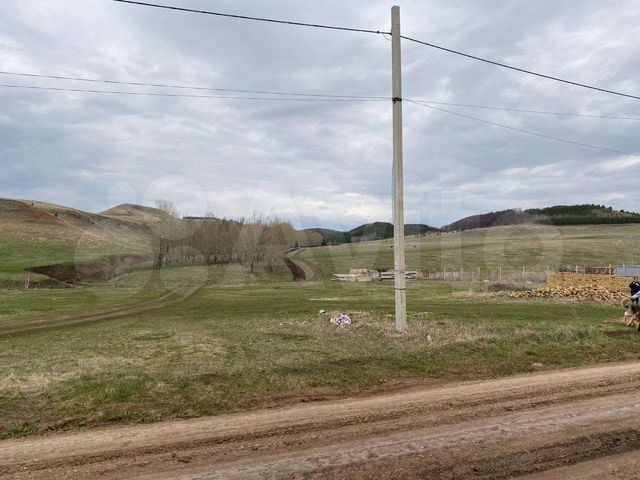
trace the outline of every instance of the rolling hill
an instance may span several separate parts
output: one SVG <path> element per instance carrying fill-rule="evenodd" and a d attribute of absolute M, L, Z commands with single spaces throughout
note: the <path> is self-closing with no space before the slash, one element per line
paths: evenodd
<path fill-rule="evenodd" d="M 147 226 L 163 221 L 171 221 L 173 217 L 160 209 L 132 204 L 122 204 L 100 213 L 100 216 L 137 224 Z"/>
<path fill-rule="evenodd" d="M 321 228 L 306 229 L 320 234 L 323 238 L 324 245 L 337 245 L 345 243 L 354 243 L 362 241 L 367 241 L 393 238 L 393 224 L 386 222 L 373 222 L 364 224 L 347 231 L 343 231 Z M 405 235 L 415 235 L 440 230 L 423 224 L 405 224 Z"/>
<path fill-rule="evenodd" d="M 21 200 L 0 199 L 0 273 L 21 273 L 27 268 L 53 263 L 86 261 L 105 256 L 127 254 L 148 255 L 152 253 L 152 233 L 149 227 L 163 218 L 166 214 L 158 210 L 145 207 L 120 206 L 100 214 L 90 213 L 75 209 L 42 202 Z M 121 214 L 122 211 L 133 211 L 130 215 Z"/>
<path fill-rule="evenodd" d="M 417 236 L 407 244 L 407 259 L 412 268 L 493 268 L 497 265 L 507 268 L 535 267 L 565 263 L 599 263 L 633 262 L 633 258 L 622 258 L 622 236 L 637 235 L 636 231 L 609 224 L 640 223 L 640 215 L 597 205 L 575 205 L 523 210 L 511 209 L 468 217 L 448 225 L 440 235 L 438 229 L 422 224 L 406 224 L 405 229 L 407 236 L 435 232 L 439 235 Z M 120 205 L 100 213 L 92 213 L 43 202 L 5 199 L 0 199 L 0 277 L 17 279 L 23 276 L 26 269 L 57 264 L 103 262 L 115 256 L 145 257 L 152 258 L 158 228 L 170 221 L 185 227 L 190 220 L 177 220 L 159 209 L 129 204 Z M 317 263 L 324 276 L 354 266 L 389 267 L 392 263 L 390 239 L 394 236 L 392 224 L 385 222 L 372 222 L 346 231 L 318 228 L 303 230 L 321 236 L 323 245 L 352 247 L 358 245 L 356 250 L 310 249 L 305 254 L 310 264 Z M 469 234 L 458 237 L 445 232 L 479 229 L 478 236 Z M 524 259 L 531 248 L 534 261 Z M 499 246 L 500 256 L 494 252 L 494 245 Z M 597 233 L 597 243 L 590 240 Z M 310 246 L 321 243 L 314 240 Z"/>
<path fill-rule="evenodd" d="M 621 210 L 616 210 L 603 205 L 584 204 L 580 205 L 561 205 L 549 207 L 523 210 L 519 209 L 510 209 L 469 216 L 452 223 L 441 229 L 445 231 L 454 231 L 510 225 L 532 224 L 551 225 L 584 225 L 640 223 L 640 214 Z"/>
<path fill-rule="evenodd" d="M 580 265 L 601 266 L 626 264 L 635 266 L 638 261 L 632 247 L 640 241 L 640 224 L 614 225 L 510 225 L 453 232 L 441 232 L 406 238 L 406 261 L 408 270 L 463 271 L 470 275 L 498 275 L 499 270 L 505 275 L 522 275 L 523 268 L 528 272 L 546 272 L 547 268 L 554 272 L 561 267 Z M 394 262 L 393 239 L 327 246 L 305 249 L 296 258 L 314 268 L 322 278 L 329 280 L 333 273 L 348 273 L 351 268 L 384 269 L 393 268 Z"/>

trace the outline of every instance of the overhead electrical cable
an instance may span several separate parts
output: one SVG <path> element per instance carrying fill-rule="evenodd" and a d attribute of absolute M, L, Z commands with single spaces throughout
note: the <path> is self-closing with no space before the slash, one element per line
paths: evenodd
<path fill-rule="evenodd" d="M 567 112 L 560 112 L 537 110 L 515 108 L 480 105 L 461 103 L 444 102 L 418 99 L 413 99 L 405 98 L 406 101 L 411 101 L 429 104 L 432 105 L 439 105 L 460 107 L 501 111 L 521 113 L 536 114 L 561 116 L 590 118 L 601 119 L 631 120 L 636 121 L 640 121 L 640 117 L 616 116 L 612 115 L 582 114 Z"/>
<path fill-rule="evenodd" d="M 275 95 L 310 97 L 337 98 L 370 99 L 379 99 L 390 100 L 390 97 L 380 96 L 370 96 L 350 95 L 328 94 L 270 91 L 220 88 L 200 86 L 182 85 L 159 83 L 148 83 L 133 81 L 123 81 L 104 79 L 96 79 L 92 78 L 39 74 L 20 72 L 0 71 L 1 75 L 62 80 L 97 83 L 136 86 L 144 86 L 160 88 L 166 88 L 190 90 L 224 92 Z"/>
<path fill-rule="evenodd" d="M 203 10 L 193 9 L 167 5 L 129 0 L 112 0 L 116 2 L 136 5 L 185 12 L 196 13 L 238 19 L 267 22 L 272 23 L 306 27 L 346 31 L 375 34 L 390 34 L 390 32 L 377 30 L 337 26 L 321 24 L 308 23 L 267 18 L 225 13 Z"/>
<path fill-rule="evenodd" d="M 289 21 L 277 19 L 250 16 L 194 9 L 130 0 L 112 0 L 116 2 L 149 7 L 185 12 L 196 13 L 231 18 L 307 27 L 320 28 L 364 33 L 390 35 L 390 32 L 370 29 L 366 29 Z M 640 100 L 640 96 L 603 88 L 579 82 L 568 80 L 558 77 L 537 72 L 481 57 L 464 52 L 414 38 L 405 35 L 401 35 L 402 39 L 436 49 L 504 68 L 539 77 L 579 87 L 610 94 Z"/>
<path fill-rule="evenodd" d="M 258 90 L 236 89 L 201 86 L 161 83 L 150 83 L 135 81 L 125 81 L 68 76 L 5 71 L 0 71 L 0 75 L 16 76 L 30 78 L 37 78 L 118 85 L 137 86 L 186 90 L 222 92 L 266 95 L 300 97 L 306 97 L 367 100 L 391 100 L 391 97 L 382 96 L 360 95 L 328 94 Z M 434 105 L 439 105 L 491 110 L 521 113 L 590 118 L 640 121 L 640 117 L 634 117 L 610 115 L 584 114 L 569 112 L 560 112 L 482 105 L 436 101 L 420 99 L 406 99 Z"/>
<path fill-rule="evenodd" d="M 177 97 L 188 98 L 203 98 L 222 99 L 245 100 L 274 101 L 274 102 L 283 101 L 310 102 L 368 102 L 385 101 L 388 99 L 362 98 L 306 98 L 296 97 L 292 98 L 286 97 L 260 97 L 238 96 L 212 95 L 180 94 L 176 94 L 160 92 L 135 92 L 121 91 L 99 90 L 41 86 L 6 84 L 0 84 L 0 87 L 9 88 L 57 91 L 66 92 L 78 92 L 104 94 L 111 94 L 135 96 Z"/>
<path fill-rule="evenodd" d="M 497 66 L 509 69 L 523 73 L 571 85 L 593 90 L 624 97 L 640 100 L 640 96 L 625 93 L 608 89 L 598 87 L 578 82 L 572 81 L 522 68 L 517 67 L 463 52 L 413 38 L 407 36 L 401 35 L 402 39 L 443 51 L 472 59 Z"/>
<path fill-rule="evenodd" d="M 490 121 L 452 111 L 432 106 L 418 101 L 405 99 L 407 101 L 434 110 L 469 119 L 490 125 L 529 135 L 569 144 L 597 150 L 626 155 L 635 156 L 640 156 L 640 154 L 622 151 L 606 147 L 588 144 L 549 135 L 539 133 Z"/>

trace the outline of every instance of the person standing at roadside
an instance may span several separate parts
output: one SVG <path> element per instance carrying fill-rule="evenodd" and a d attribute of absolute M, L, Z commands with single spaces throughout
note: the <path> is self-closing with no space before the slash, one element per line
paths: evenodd
<path fill-rule="evenodd" d="M 632 281 L 629 285 L 632 300 L 632 304 L 638 305 L 639 301 L 640 293 L 640 283 L 637 276 L 634 276 Z"/>

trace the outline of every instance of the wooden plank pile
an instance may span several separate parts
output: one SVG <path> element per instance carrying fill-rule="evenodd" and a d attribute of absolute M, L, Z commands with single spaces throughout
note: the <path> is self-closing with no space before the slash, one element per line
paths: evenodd
<path fill-rule="evenodd" d="M 628 293 L 627 295 L 629 279 L 624 277 L 619 277 L 599 275 L 567 273 L 557 273 L 549 276 L 546 286 L 537 290 L 513 292 L 509 295 L 514 298 L 572 298 L 584 300 L 607 301 L 613 301 L 618 302 L 629 298 Z"/>
<path fill-rule="evenodd" d="M 394 280 L 395 278 L 395 272 L 392 270 L 383 270 L 380 272 L 380 276 L 382 280 Z M 406 280 L 417 280 L 418 278 L 418 272 L 416 271 L 405 271 L 405 276 Z"/>
<path fill-rule="evenodd" d="M 395 274 L 393 270 L 387 270 L 351 269 L 349 274 L 332 274 L 332 281 L 355 282 L 366 282 L 390 280 L 394 280 Z M 408 280 L 418 280 L 418 271 L 405 271 L 405 278 Z"/>

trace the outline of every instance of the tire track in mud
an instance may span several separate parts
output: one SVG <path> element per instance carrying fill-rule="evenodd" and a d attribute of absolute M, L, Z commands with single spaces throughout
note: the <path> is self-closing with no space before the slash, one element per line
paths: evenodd
<path fill-rule="evenodd" d="M 186 292 L 179 294 L 174 290 L 156 299 L 125 307 L 110 310 L 72 316 L 66 316 L 27 323 L 21 327 L 0 328 L 0 337 L 68 326 L 72 326 L 93 323 L 105 320 L 117 319 L 132 315 L 161 309 L 183 301 L 192 296 L 200 290 L 201 286 L 189 288 Z M 170 298 L 177 296 L 177 298 Z"/>
<path fill-rule="evenodd" d="M 98 477 L 108 480 L 125 478 L 199 480 L 271 478 L 316 478 L 320 479 L 475 478 L 489 479 L 508 478 L 640 448 L 640 363 L 636 362 L 516 376 L 485 381 L 469 382 L 335 401 L 313 403 L 242 413 L 138 426 L 114 427 L 0 442 L 0 474 L 15 480 L 52 478 L 81 479 Z"/>
<path fill-rule="evenodd" d="M 523 436 L 546 435 L 571 428 L 575 429 L 600 423 L 631 419 L 636 427 L 640 426 L 640 401 L 636 392 L 622 397 L 615 397 L 615 404 L 602 404 L 601 398 L 579 403 L 568 410 L 564 405 L 533 413 L 527 412 L 453 426 L 448 425 L 415 432 L 396 434 L 390 437 L 373 438 L 355 445 L 351 443 L 341 443 L 322 448 L 290 455 L 254 459 L 218 468 L 207 467 L 200 471 L 183 474 L 155 477 L 179 480 L 244 480 L 263 479 L 276 472 L 279 478 L 288 478 L 295 474 L 302 474 L 369 462 L 381 462 L 420 453 L 463 447 L 468 444 L 482 443 L 488 447 L 493 443 L 515 441 Z"/>

